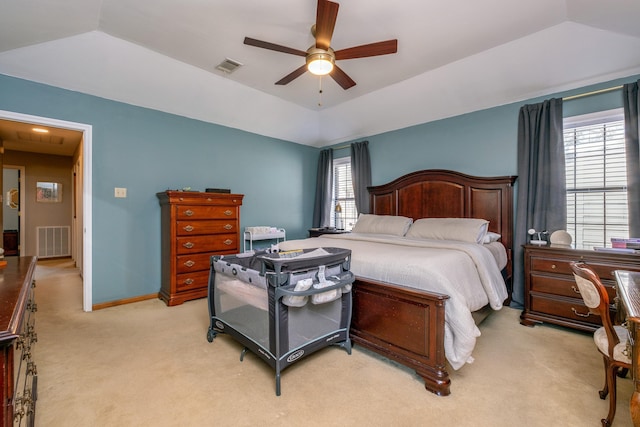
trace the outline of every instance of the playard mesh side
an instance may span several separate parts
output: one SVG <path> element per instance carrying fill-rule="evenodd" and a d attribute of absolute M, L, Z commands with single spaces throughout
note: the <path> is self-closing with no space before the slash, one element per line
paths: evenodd
<path fill-rule="evenodd" d="M 290 364 L 311 353 L 332 344 L 338 344 L 350 351 L 349 326 L 351 318 L 351 287 L 354 277 L 350 271 L 350 250 L 338 248 L 318 248 L 296 251 L 271 253 L 267 251 L 245 254 L 218 256 L 212 257 L 209 284 L 209 307 L 211 323 L 207 337 L 211 342 L 219 332 L 229 334 L 246 347 L 244 351 L 251 350 L 276 369 L 276 394 L 280 394 L 279 379 L 280 371 Z"/>

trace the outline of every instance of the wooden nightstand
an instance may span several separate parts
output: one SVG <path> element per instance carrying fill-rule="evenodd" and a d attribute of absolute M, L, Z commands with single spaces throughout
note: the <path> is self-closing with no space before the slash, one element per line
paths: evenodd
<path fill-rule="evenodd" d="M 574 279 L 569 263 L 573 261 L 585 262 L 597 272 L 602 282 L 607 288 L 610 299 L 612 317 L 616 312 L 615 301 L 616 294 L 614 270 L 640 271 L 640 255 L 588 250 L 582 250 L 544 246 L 524 245 L 525 296 L 524 309 L 521 315 L 521 325 L 532 326 L 538 323 L 546 322 L 586 331 L 595 331 L 601 324 L 600 318 L 590 312 L 583 302 Z"/>
<path fill-rule="evenodd" d="M 341 234 L 350 233 L 350 231 L 344 230 L 335 229 L 321 228 L 312 228 L 308 230 L 309 236 L 310 237 L 316 237 L 320 236 L 324 234 Z"/>

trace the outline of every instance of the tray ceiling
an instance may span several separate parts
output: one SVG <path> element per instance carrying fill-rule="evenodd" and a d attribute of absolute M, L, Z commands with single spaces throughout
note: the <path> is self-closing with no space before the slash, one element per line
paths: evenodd
<path fill-rule="evenodd" d="M 0 16 L 0 73 L 308 145 L 323 146 L 469 112 L 640 73 L 640 24 L 640 2 L 624 0 L 540 0 L 533 2 L 506 0 L 475 1 L 471 0 L 442 1 L 406 0 L 400 3 L 359 0 L 342 1 L 331 45 L 336 49 L 395 38 L 399 39 L 397 54 L 340 61 L 340 67 L 358 83 L 346 92 L 331 79 L 305 74 L 284 87 L 273 84 L 303 63 L 304 58 L 243 45 L 245 35 L 305 51 L 314 41 L 309 29 L 315 20 L 316 0 L 227 1 L 171 0 L 34 0 L 4 2 Z M 242 64 L 231 74 L 215 68 L 227 58 Z"/>

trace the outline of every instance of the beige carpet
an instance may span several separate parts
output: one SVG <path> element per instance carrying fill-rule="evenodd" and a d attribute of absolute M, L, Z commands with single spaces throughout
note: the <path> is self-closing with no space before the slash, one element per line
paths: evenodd
<path fill-rule="evenodd" d="M 188 302 L 180 306 L 168 307 L 158 299 L 86 313 L 82 312 L 82 283 L 71 263 L 64 261 L 40 261 L 36 272 L 37 324 L 38 339 L 36 358 L 39 376 L 39 394 L 36 425 L 44 427 L 66 426 L 428 426 L 598 426 L 608 407 L 608 401 L 600 401 L 597 390 L 604 384 L 602 362 L 589 335 L 549 326 L 525 327 L 518 323 L 519 310 L 506 308 L 494 314 L 481 325 L 482 333 L 474 353 L 476 362 L 452 373 L 452 395 L 439 397 L 426 391 L 421 381 L 414 373 L 356 346 L 351 356 L 339 347 L 326 348 L 286 369 L 282 376 L 282 396 L 275 397 L 274 371 L 250 353 L 240 362 L 241 347 L 228 336 L 220 335 L 211 344 L 205 339 L 209 323 L 206 299 Z M 628 378 L 619 381 L 618 411 L 613 426 L 631 426 L 628 406 L 632 384 Z"/>

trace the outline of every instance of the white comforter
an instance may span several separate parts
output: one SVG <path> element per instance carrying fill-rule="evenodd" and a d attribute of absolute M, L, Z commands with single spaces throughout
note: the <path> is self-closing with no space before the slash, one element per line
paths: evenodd
<path fill-rule="evenodd" d="M 351 233 L 338 235 L 325 235 L 315 238 L 280 242 L 280 250 L 322 247 L 340 247 L 352 250 L 351 271 L 358 277 L 371 279 L 448 295 L 451 297 L 445 305 L 445 354 L 450 364 L 455 370 L 467 363 L 473 362 L 472 352 L 480 332 L 472 317 L 471 312 L 480 309 L 488 303 L 495 310 L 501 309 L 503 301 L 508 297 L 505 284 L 494 256 L 482 245 L 459 242 L 432 240 L 417 240 L 400 237 L 381 235 Z"/>

